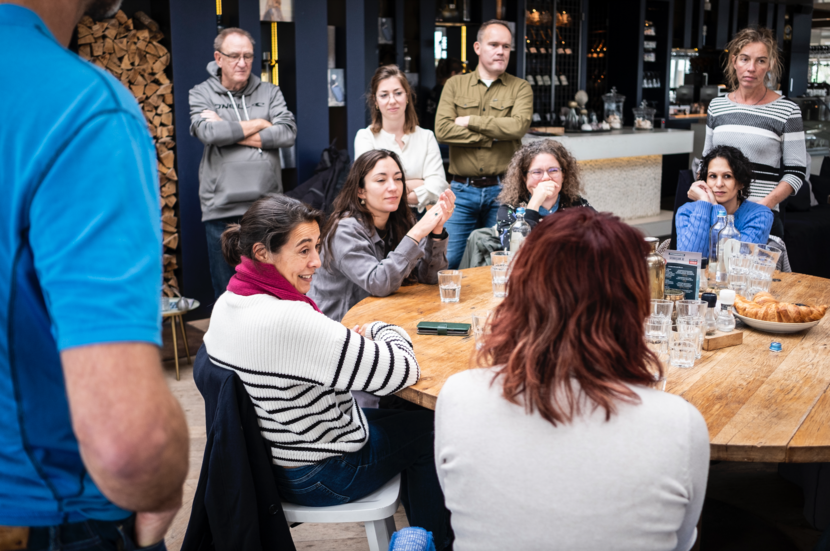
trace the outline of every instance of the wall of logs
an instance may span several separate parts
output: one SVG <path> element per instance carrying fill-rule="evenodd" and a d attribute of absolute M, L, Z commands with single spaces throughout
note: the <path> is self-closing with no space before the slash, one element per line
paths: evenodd
<path fill-rule="evenodd" d="M 176 210 L 178 180 L 175 169 L 175 152 L 172 84 L 164 71 L 170 63 L 170 53 L 160 42 L 163 37 L 158 24 L 141 11 L 137 12 L 129 19 L 123 11 L 119 11 L 114 18 L 96 22 L 86 15 L 77 26 L 78 52 L 80 56 L 112 74 L 124 84 L 136 98 L 144 114 L 157 151 L 161 208 L 160 216 L 163 235 L 163 260 L 164 270 L 163 293 L 167 296 L 179 296 L 179 286 L 176 276 L 179 237 Z"/>

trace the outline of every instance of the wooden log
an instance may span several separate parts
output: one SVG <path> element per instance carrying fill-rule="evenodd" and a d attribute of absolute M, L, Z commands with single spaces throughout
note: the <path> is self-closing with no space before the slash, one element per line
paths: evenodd
<path fill-rule="evenodd" d="M 128 69 L 132 68 L 132 64 L 130 61 L 128 56 L 124 56 L 122 59 L 120 66 L 123 69 Z"/>
<path fill-rule="evenodd" d="M 164 103 L 171 105 L 173 104 L 173 95 L 171 94 L 166 94 L 164 97 Z"/>
<path fill-rule="evenodd" d="M 92 61 L 93 64 L 101 68 L 101 69 L 105 69 L 105 65 L 101 59 L 102 58 L 94 58 Z"/>
<path fill-rule="evenodd" d="M 91 46 L 92 51 L 92 55 L 96 57 L 101 56 L 104 52 L 104 42 L 100 41 L 95 41 Z"/>
<path fill-rule="evenodd" d="M 104 34 L 107 38 L 112 39 L 116 38 L 119 28 L 119 24 L 116 19 L 112 19 L 107 22 L 106 30 L 104 30 Z"/>
<path fill-rule="evenodd" d="M 169 82 L 162 85 L 158 88 L 158 94 L 163 95 L 169 94 L 172 93 L 172 83 L 169 83 Z"/>
<path fill-rule="evenodd" d="M 91 44 L 95 42 L 95 40 L 92 34 L 83 37 L 79 37 L 78 40 L 78 45 Z"/>
<path fill-rule="evenodd" d="M 137 30 L 137 36 L 140 41 L 149 42 L 150 38 L 150 31 L 146 29 L 139 29 L 141 30 Z"/>
<path fill-rule="evenodd" d="M 175 182 L 169 182 L 160 188 L 160 192 L 162 197 L 166 197 L 176 193 L 176 186 Z"/>
<path fill-rule="evenodd" d="M 161 44 L 159 43 L 155 43 L 155 47 L 157 51 L 157 55 L 160 57 L 164 56 L 164 55 L 169 53 L 167 49 Z"/>
<path fill-rule="evenodd" d="M 136 27 L 140 29 L 147 29 L 148 31 L 153 33 L 160 32 L 160 28 L 158 24 L 151 18 L 147 14 L 142 11 L 136 11 L 133 17 Z"/>
<path fill-rule="evenodd" d="M 139 40 L 136 44 L 136 49 L 143 52 L 145 51 L 147 46 L 148 42 L 144 40 Z M 141 32 L 143 31 L 138 31 Z"/>
<path fill-rule="evenodd" d="M 159 85 L 158 85 L 154 83 L 149 83 L 151 84 L 147 84 L 145 93 L 149 96 L 151 96 L 156 93 L 159 89 Z"/>
<path fill-rule="evenodd" d="M 79 24 L 84 26 L 91 27 L 95 24 L 94 20 L 90 17 L 91 16 L 85 15 L 80 19 Z"/>
<path fill-rule="evenodd" d="M 176 233 L 168 234 L 163 232 L 163 245 L 171 249 L 176 249 L 178 244 L 178 234 Z"/>
<path fill-rule="evenodd" d="M 162 115 L 161 116 L 161 124 L 167 126 L 168 126 L 172 125 L 173 119 L 172 113 L 166 113 Z"/>
<path fill-rule="evenodd" d="M 158 114 L 162 115 L 171 111 L 171 108 L 165 103 L 161 103 L 158 107 L 156 111 Z"/>
<path fill-rule="evenodd" d="M 99 38 L 103 36 L 103 33 L 106 27 L 106 25 L 102 23 L 96 23 L 92 28 L 92 34 L 95 38 Z"/>
<path fill-rule="evenodd" d="M 726 333 L 717 332 L 714 336 L 704 336 L 703 350 L 711 351 L 738 345 L 743 344 L 743 331 L 737 330 L 733 330 L 732 332 Z"/>
<path fill-rule="evenodd" d="M 107 37 L 104 41 L 103 51 L 106 53 L 113 54 L 115 51 L 115 47 L 114 42 L 111 38 Z"/>
<path fill-rule="evenodd" d="M 157 127 L 161 126 L 161 116 L 159 115 L 155 115 L 152 119 L 152 124 Z"/>
<path fill-rule="evenodd" d="M 91 51 L 91 46 L 87 44 L 88 45 L 85 45 L 79 46 L 78 52 L 80 57 L 81 57 L 86 60 L 90 60 L 92 56 Z"/>
<path fill-rule="evenodd" d="M 157 61 L 152 65 L 151 70 L 154 73 L 159 73 L 163 72 L 167 65 L 167 64 L 162 62 L 163 57 Z"/>
<path fill-rule="evenodd" d="M 119 10 L 114 16 L 116 20 L 117 20 L 119 24 L 124 25 L 128 20 L 128 18 L 125 13 L 121 10 Z"/>
<path fill-rule="evenodd" d="M 136 73 L 136 79 L 134 83 L 134 84 L 138 85 L 145 86 L 147 85 L 147 81 L 142 77 L 140 72 L 138 70 Z"/>
<path fill-rule="evenodd" d="M 171 180 L 176 181 L 178 180 L 175 170 L 176 169 L 170 168 L 165 174 L 166 177 Z M 167 129 L 171 129 L 172 131 L 172 127 L 166 127 Z"/>
<path fill-rule="evenodd" d="M 163 97 L 157 94 L 156 94 L 152 96 L 147 100 L 153 107 L 158 107 L 161 103 L 163 101 Z"/>
<path fill-rule="evenodd" d="M 77 32 L 78 38 L 84 37 L 88 36 L 92 34 L 92 31 L 90 27 L 82 24 L 77 25 Z"/>
<path fill-rule="evenodd" d="M 164 198 L 163 201 L 168 207 L 173 207 L 177 201 L 177 197 L 175 195 L 171 195 Z"/>
<path fill-rule="evenodd" d="M 172 226 L 163 222 L 162 223 L 162 227 L 163 231 L 168 232 L 176 232 L 177 228 L 174 226 Z"/>
<path fill-rule="evenodd" d="M 164 72 L 161 72 L 154 75 L 156 81 L 163 85 L 164 84 L 171 83 Z"/>
<path fill-rule="evenodd" d="M 167 214 L 162 214 L 161 218 L 162 222 L 173 226 L 176 226 L 178 221 L 177 217 L 173 214 L 172 215 L 172 209 L 170 209 L 171 213 Z"/>
<path fill-rule="evenodd" d="M 161 155 L 159 158 L 162 164 L 169 169 L 173 167 L 174 158 L 175 156 L 173 152 L 168 150 L 165 154 Z"/>
<path fill-rule="evenodd" d="M 134 23 L 133 23 L 132 19 L 128 19 L 123 25 L 123 28 L 127 29 L 129 31 L 133 31 L 134 27 Z"/>
<path fill-rule="evenodd" d="M 138 97 L 144 94 L 144 85 L 132 85 L 130 88 L 134 96 Z"/>

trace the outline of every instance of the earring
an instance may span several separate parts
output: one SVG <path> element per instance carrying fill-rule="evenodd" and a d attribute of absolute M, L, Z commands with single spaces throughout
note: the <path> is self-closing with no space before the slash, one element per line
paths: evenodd
<path fill-rule="evenodd" d="M 365 205 L 365 200 L 363 199 L 361 199 L 360 202 L 361 205 Z"/>

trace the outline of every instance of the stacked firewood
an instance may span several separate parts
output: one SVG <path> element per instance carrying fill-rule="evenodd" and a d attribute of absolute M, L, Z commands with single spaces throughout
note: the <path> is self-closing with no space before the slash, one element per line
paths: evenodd
<path fill-rule="evenodd" d="M 175 168 L 172 84 L 164 72 L 170 61 L 170 53 L 160 42 L 164 35 L 160 32 L 158 24 L 142 12 L 136 12 L 133 18 L 128 18 L 123 11 L 119 11 L 114 18 L 96 22 L 86 15 L 77 26 L 79 55 L 111 73 L 125 85 L 136 98 L 145 116 L 157 150 L 161 205 L 161 219 L 164 249 L 163 253 L 164 273 L 163 293 L 168 296 L 179 295 L 178 282 L 174 272 L 177 268 L 178 222 L 174 208 L 177 198 L 177 177 Z"/>

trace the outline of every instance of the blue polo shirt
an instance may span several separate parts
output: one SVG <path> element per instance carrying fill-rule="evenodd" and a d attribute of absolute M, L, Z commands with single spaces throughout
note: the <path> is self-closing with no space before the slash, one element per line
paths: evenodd
<path fill-rule="evenodd" d="M 4 3 L 0 10 L 0 73 L 5 76 L 0 91 L 0 225 L 0 413 L 0 525 L 41 526 L 92 519 L 117 520 L 130 515 L 104 498 L 84 467 L 72 426 L 59 352 L 70 348 L 109 342 L 140 341 L 160 344 L 161 233 L 155 151 L 144 118 L 134 98 L 116 79 L 62 47 L 34 11 Z"/>

